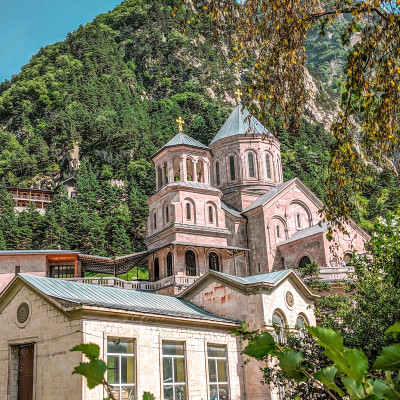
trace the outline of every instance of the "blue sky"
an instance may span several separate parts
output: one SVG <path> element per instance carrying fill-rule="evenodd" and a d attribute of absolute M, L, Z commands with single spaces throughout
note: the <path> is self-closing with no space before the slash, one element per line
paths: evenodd
<path fill-rule="evenodd" d="M 123 0 L 0 0 L 0 82 L 10 78 L 14 74 L 20 72 L 20 68 L 27 63 L 34 54 L 38 52 L 41 47 L 65 39 L 67 34 L 90 21 L 97 15 L 112 9 Z"/>

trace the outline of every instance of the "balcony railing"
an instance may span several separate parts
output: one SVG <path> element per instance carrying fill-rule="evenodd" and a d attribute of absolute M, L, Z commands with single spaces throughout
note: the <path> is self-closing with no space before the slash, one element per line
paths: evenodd
<path fill-rule="evenodd" d="M 127 281 L 119 278 L 113 277 L 96 277 L 74 278 L 63 278 L 63 279 L 76 282 L 106 286 L 120 288 L 125 289 L 147 291 L 155 291 L 171 285 L 181 286 L 186 287 L 190 285 L 200 277 L 194 276 L 170 276 L 157 281 L 152 282 L 148 281 Z"/>
<path fill-rule="evenodd" d="M 320 275 L 323 281 L 328 282 L 335 282 L 340 281 L 349 280 L 350 278 L 348 274 L 354 273 L 354 267 L 350 266 L 345 266 L 341 267 L 321 267 L 320 270 Z"/>

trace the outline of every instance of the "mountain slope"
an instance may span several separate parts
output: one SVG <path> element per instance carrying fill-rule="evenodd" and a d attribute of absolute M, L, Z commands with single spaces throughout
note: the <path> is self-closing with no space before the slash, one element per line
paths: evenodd
<path fill-rule="evenodd" d="M 73 248 L 102 255 L 120 255 L 142 248 L 147 214 L 146 199 L 154 190 L 154 172 L 149 157 L 176 133 L 175 118 L 180 115 L 185 119 L 185 133 L 208 145 L 234 105 L 233 93 L 240 81 L 240 77 L 226 55 L 213 43 L 208 18 L 192 22 L 182 34 L 188 15 L 183 7 L 174 18 L 171 14 L 177 0 L 128 0 L 107 14 L 100 15 L 91 23 L 80 27 L 63 41 L 43 48 L 11 80 L 0 83 L 0 179 L 8 185 L 54 187 L 63 179 L 78 174 L 78 196 L 70 201 L 60 192 L 45 217 L 38 217 L 34 209 L 13 218 L 4 191 L 0 187 L 0 211 L 9 215 L 8 223 L 0 218 L 0 248 L 58 247 Z M 304 120 L 296 133 L 288 134 L 277 119 L 268 126 L 281 140 L 285 180 L 298 175 L 321 199 L 326 194 L 325 180 L 332 138 L 325 130 Z M 389 188 L 379 187 L 374 183 L 361 201 L 363 207 L 355 218 L 367 221 L 394 205 L 399 197 Z M 326 115 L 333 115 L 322 83 L 316 81 L 315 109 L 321 122 L 326 121 Z M 318 69 L 319 37 L 310 37 L 310 68 Z M 324 45 L 331 58 L 336 36 L 332 36 L 334 40 Z M 110 178 L 122 179 L 123 187 L 111 187 Z M 312 108 L 308 120 L 317 120 Z M 373 197 L 373 206 L 368 212 L 368 201 Z"/>

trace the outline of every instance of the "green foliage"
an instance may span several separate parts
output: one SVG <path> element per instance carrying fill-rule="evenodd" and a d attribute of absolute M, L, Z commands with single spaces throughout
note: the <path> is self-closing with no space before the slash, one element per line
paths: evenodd
<path fill-rule="evenodd" d="M 107 367 L 106 363 L 99 359 L 100 350 L 98 345 L 91 343 L 87 344 L 80 344 L 73 347 L 70 351 L 79 351 L 89 359 L 89 362 L 81 362 L 78 366 L 74 368 L 73 374 L 78 374 L 86 377 L 89 389 L 92 389 L 97 386 L 104 383 L 104 375 L 106 371 Z"/>
<path fill-rule="evenodd" d="M 245 349 L 242 353 L 258 359 L 263 352 L 264 356 L 277 357 L 278 365 L 282 374 L 287 378 L 300 382 L 307 382 L 311 385 L 321 385 L 330 398 L 337 399 L 336 393 L 341 399 L 349 395 L 349 399 L 389 400 L 400 399 L 400 383 L 398 377 L 394 381 L 390 374 L 386 374 L 384 380 L 374 370 L 383 370 L 398 374 L 400 370 L 400 343 L 383 348 L 380 354 L 373 365 L 373 370 L 368 371 L 369 361 L 362 350 L 346 347 L 343 343 L 343 336 L 331 329 L 318 326 L 314 327 L 307 326 L 308 333 L 315 338 L 320 346 L 325 349 L 325 353 L 332 364 L 316 372 L 311 372 L 304 354 L 293 349 L 268 342 L 263 350 L 260 346 L 253 346 L 260 336 L 265 337 L 266 332 L 256 337 Z"/>

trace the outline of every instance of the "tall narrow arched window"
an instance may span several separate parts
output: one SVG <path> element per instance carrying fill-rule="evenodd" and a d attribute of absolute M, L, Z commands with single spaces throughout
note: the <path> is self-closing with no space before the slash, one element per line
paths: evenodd
<path fill-rule="evenodd" d="M 250 178 L 254 178 L 255 177 L 254 160 L 254 156 L 252 152 L 248 153 L 248 160 L 249 176 Z"/>
<path fill-rule="evenodd" d="M 285 340 L 284 333 L 284 321 L 282 317 L 278 312 L 274 312 L 272 318 L 272 323 L 275 331 L 273 335 L 276 341 L 280 344 L 284 344 Z"/>
<path fill-rule="evenodd" d="M 169 209 L 168 204 L 165 208 L 165 220 L 167 224 L 169 221 Z"/>
<path fill-rule="evenodd" d="M 167 255 L 167 276 L 169 276 L 173 275 L 172 258 L 172 254 L 170 251 Z"/>
<path fill-rule="evenodd" d="M 301 228 L 301 217 L 300 213 L 297 213 L 296 215 L 296 219 L 297 227 L 300 228 Z"/>
<path fill-rule="evenodd" d="M 236 179 L 235 172 L 235 163 L 234 156 L 230 156 L 229 158 L 230 172 L 230 176 L 231 180 L 235 180 Z"/>
<path fill-rule="evenodd" d="M 157 183 L 158 189 L 162 187 L 163 183 L 162 175 L 162 171 L 161 166 L 158 166 L 157 171 Z"/>
<path fill-rule="evenodd" d="M 209 218 L 209 222 L 212 223 L 214 222 L 213 209 L 213 207 L 211 206 L 209 206 L 208 209 Z"/>
<path fill-rule="evenodd" d="M 156 281 L 160 279 L 159 268 L 159 260 L 157 257 L 154 261 L 154 280 Z"/>
<path fill-rule="evenodd" d="M 270 156 L 267 154 L 265 159 L 266 163 L 266 173 L 267 179 L 271 179 L 272 175 L 271 173 L 271 169 Z"/>
<path fill-rule="evenodd" d="M 281 237 L 280 226 L 278 225 L 276 225 L 276 237 L 279 238 Z"/>
<path fill-rule="evenodd" d="M 157 215 L 156 211 L 154 211 L 153 216 L 153 228 L 156 229 L 157 229 Z"/>
<path fill-rule="evenodd" d="M 214 252 L 210 252 L 209 255 L 209 268 L 210 270 L 219 271 L 219 259 L 218 255 Z"/>
<path fill-rule="evenodd" d="M 190 203 L 186 203 L 186 218 L 187 220 L 191 220 L 191 205 Z"/>
<path fill-rule="evenodd" d="M 191 250 L 187 250 L 185 254 L 186 274 L 188 276 L 196 276 L 196 260 L 195 253 Z"/>
<path fill-rule="evenodd" d="M 216 184 L 219 185 L 220 185 L 220 169 L 218 160 L 215 164 L 216 181 Z"/>

